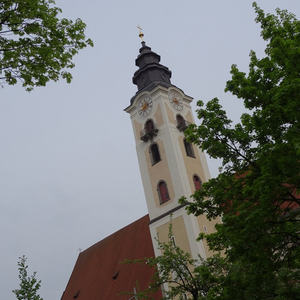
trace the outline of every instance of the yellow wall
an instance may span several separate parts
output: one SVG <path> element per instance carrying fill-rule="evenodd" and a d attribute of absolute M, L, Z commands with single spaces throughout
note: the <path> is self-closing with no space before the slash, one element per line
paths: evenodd
<path fill-rule="evenodd" d="M 182 249 L 182 250 L 191 254 L 191 251 L 188 239 L 187 232 L 184 222 L 183 216 L 178 216 L 180 217 L 173 218 L 171 219 L 172 227 L 172 231 L 173 235 L 175 238 L 176 245 Z M 159 241 L 164 242 L 168 242 L 168 235 L 169 231 L 170 221 L 158 227 L 157 228 L 157 234 Z"/>
<path fill-rule="evenodd" d="M 194 123 L 193 115 L 192 115 L 191 111 L 189 111 L 186 116 L 185 118 L 188 122 L 193 123 Z"/>
<path fill-rule="evenodd" d="M 197 217 L 197 218 L 200 230 L 201 233 L 210 234 L 216 231 L 215 228 L 215 226 L 216 224 L 221 222 L 220 218 L 217 218 L 213 220 L 209 221 L 205 215 L 201 215 Z M 204 239 L 203 242 L 205 250 L 207 257 L 212 256 L 213 254 L 213 253 L 209 248 L 206 239 Z"/>
<path fill-rule="evenodd" d="M 157 110 L 154 116 L 155 120 L 153 121 L 155 121 L 155 125 L 158 127 L 162 126 L 164 122 L 163 123 L 163 118 L 160 104 L 158 104 Z"/>
<path fill-rule="evenodd" d="M 203 171 L 200 160 L 199 153 L 197 150 L 195 145 L 192 145 L 194 150 L 195 156 L 195 157 L 196 158 L 187 156 L 186 153 L 183 140 L 184 140 L 184 137 L 180 136 L 178 138 L 178 143 L 179 143 L 184 162 L 186 168 L 188 179 L 191 189 L 192 192 L 196 191 L 195 190 L 193 179 L 193 175 L 198 175 L 200 178 L 202 182 L 205 177 L 203 173 Z"/>
<path fill-rule="evenodd" d="M 150 177 L 152 188 L 154 194 L 154 198 L 156 205 L 162 207 L 169 204 L 170 202 L 174 200 L 175 196 L 174 190 L 171 178 L 170 170 L 168 165 L 167 160 L 165 149 L 162 140 L 158 139 L 154 141 L 158 144 L 160 153 L 161 161 L 152 166 L 149 150 L 151 144 L 149 143 L 148 147 L 145 150 L 145 155 Z M 159 182 L 159 181 L 164 180 L 167 184 L 170 200 L 162 204 L 160 204 L 160 202 L 157 190 L 157 186 Z"/>
<path fill-rule="evenodd" d="M 170 108 L 168 104 L 165 104 L 166 109 L 169 121 L 171 123 L 175 125 L 176 125 L 176 121 L 174 113 Z"/>
<path fill-rule="evenodd" d="M 135 119 L 133 122 L 133 126 L 136 133 L 136 141 L 138 142 L 140 139 L 141 134 L 140 134 L 143 128 L 143 126 L 140 122 L 139 124 Z"/>

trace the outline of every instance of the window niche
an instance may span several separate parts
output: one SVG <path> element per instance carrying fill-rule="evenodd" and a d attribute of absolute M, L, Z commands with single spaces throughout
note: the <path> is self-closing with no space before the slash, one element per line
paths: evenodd
<path fill-rule="evenodd" d="M 202 182 L 198 175 L 194 175 L 193 178 L 194 186 L 196 191 L 201 189 L 202 185 Z"/>
<path fill-rule="evenodd" d="M 195 158 L 195 154 L 194 152 L 193 145 L 185 139 L 183 140 L 186 153 L 187 156 Z"/>
<path fill-rule="evenodd" d="M 155 126 L 154 128 L 154 123 L 152 119 L 148 119 L 150 120 L 147 120 L 144 126 L 145 132 L 146 133 L 150 133 L 154 130 Z"/>
<path fill-rule="evenodd" d="M 155 125 L 152 119 L 148 119 L 150 120 L 147 120 L 144 126 L 144 128 L 141 132 L 141 140 L 145 142 L 149 141 L 147 140 L 152 140 L 156 135 L 157 137 L 158 130 L 159 129 L 155 128 Z"/>
<path fill-rule="evenodd" d="M 160 181 L 157 188 L 160 202 L 160 204 L 162 204 L 170 200 L 169 194 L 166 182 L 164 181 Z"/>
<path fill-rule="evenodd" d="M 177 129 L 180 131 L 184 131 L 187 127 L 187 123 L 185 119 L 180 114 L 176 115 L 177 127 Z"/>
<path fill-rule="evenodd" d="M 161 162 L 161 158 L 158 144 L 157 143 L 153 143 L 149 148 L 149 152 L 152 165 L 154 165 L 158 163 L 160 160 Z"/>

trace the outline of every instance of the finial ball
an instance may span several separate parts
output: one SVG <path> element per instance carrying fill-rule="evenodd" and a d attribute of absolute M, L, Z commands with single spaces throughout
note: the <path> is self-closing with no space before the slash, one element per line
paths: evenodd
<path fill-rule="evenodd" d="M 144 30 L 139 26 L 136 27 L 139 29 L 139 36 L 142 41 L 143 41 L 144 34 L 142 30 Z"/>

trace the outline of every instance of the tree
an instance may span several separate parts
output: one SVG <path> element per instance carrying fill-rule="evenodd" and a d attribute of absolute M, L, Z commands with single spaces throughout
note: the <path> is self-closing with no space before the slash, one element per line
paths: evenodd
<path fill-rule="evenodd" d="M 221 294 L 222 282 L 225 277 L 226 267 L 226 258 L 216 255 L 205 260 L 198 256 L 198 259 L 193 259 L 189 253 L 185 252 L 175 245 L 173 239 L 172 226 L 169 226 L 168 242 L 162 242 L 157 238 L 158 248 L 162 254 L 158 256 L 139 260 L 127 261 L 127 263 L 144 263 L 153 268 L 157 269 L 147 290 L 138 291 L 134 296 L 138 299 L 153 299 L 151 296 L 158 290 L 165 287 L 163 299 L 199 300 L 201 299 L 205 300 L 214 299 Z"/>
<path fill-rule="evenodd" d="M 300 23 L 293 14 L 277 9 L 276 15 L 265 14 L 254 1 L 253 6 L 257 16 L 255 21 L 261 25 L 261 36 L 266 42 L 265 57 L 259 59 L 254 51 L 250 51 L 250 61 L 248 74 L 240 71 L 236 65 L 232 65 L 231 71 L 232 77 L 227 83 L 225 91 L 230 92 L 243 102 L 248 112 L 243 114 L 238 124 L 233 125 L 216 98 L 209 101 L 205 108 L 202 101 L 198 102 L 197 114 L 201 122 L 200 126 L 192 125 L 185 132 L 188 141 L 196 144 L 212 157 L 222 159 L 222 170 L 218 176 L 204 184 L 202 189 L 196 192 L 190 200 L 183 198 L 180 202 L 187 205 L 188 212 L 197 215 L 206 213 L 209 219 L 222 215 L 223 223 L 216 226 L 217 232 L 206 236 L 211 250 L 224 251 L 228 262 L 227 275 L 223 285 L 222 299 L 300 299 L 300 228 L 299 224 L 300 200 L 300 29 Z"/>
<path fill-rule="evenodd" d="M 54 6 L 55 0 L 2 0 L 0 3 L 0 82 L 3 86 L 5 84 L 14 85 L 20 80 L 27 91 L 31 90 L 36 86 L 45 86 L 47 82 L 51 80 L 56 81 L 60 78 L 64 78 L 69 83 L 73 76 L 66 70 L 75 67 L 72 58 L 81 49 L 93 44 L 91 40 L 86 38 L 84 33 L 86 25 L 80 18 L 74 21 L 64 18 L 59 19 L 58 15 L 62 12 L 60 8 Z"/>
<path fill-rule="evenodd" d="M 23 255 L 23 256 L 19 258 L 18 265 L 20 284 L 20 288 L 15 290 L 13 290 L 13 292 L 18 300 L 43 300 L 37 293 L 41 285 L 41 281 L 36 279 L 36 272 L 32 273 L 34 274 L 30 276 L 28 276 L 28 266 L 26 262 L 27 258 Z"/>

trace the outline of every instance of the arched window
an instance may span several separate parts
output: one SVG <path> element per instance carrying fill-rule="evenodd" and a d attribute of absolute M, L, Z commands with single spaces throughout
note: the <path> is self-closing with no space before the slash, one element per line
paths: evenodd
<path fill-rule="evenodd" d="M 159 153 L 159 148 L 158 144 L 154 143 L 150 146 L 149 151 L 152 164 L 153 165 L 154 165 L 160 161 L 161 161 L 160 152 Z"/>
<path fill-rule="evenodd" d="M 176 117 L 177 122 L 178 126 L 180 124 L 185 124 L 185 120 L 182 116 L 178 114 Z"/>
<path fill-rule="evenodd" d="M 177 125 L 177 127 L 179 131 L 183 131 L 187 128 L 185 119 L 182 116 L 178 114 L 176 117 Z"/>
<path fill-rule="evenodd" d="M 177 116 L 176 114 L 177 128 L 180 131 L 185 131 L 183 130 L 187 129 L 189 123 L 186 121 L 182 115 L 178 114 Z"/>
<path fill-rule="evenodd" d="M 158 195 L 159 193 L 160 204 L 162 204 L 166 202 L 170 199 L 167 186 L 166 182 L 162 181 L 160 181 L 158 185 Z"/>
<path fill-rule="evenodd" d="M 154 131 L 155 127 L 154 126 L 153 120 L 150 119 L 146 121 L 145 125 L 144 129 L 145 127 L 145 133 L 148 134 Z"/>
<path fill-rule="evenodd" d="M 194 175 L 193 177 L 194 187 L 195 185 L 195 190 L 200 190 L 202 186 L 202 183 L 200 179 L 197 175 Z"/>
<path fill-rule="evenodd" d="M 186 154 L 187 156 L 195 158 L 194 150 L 192 144 L 190 143 L 185 139 L 184 140 L 184 145 L 186 152 Z"/>

